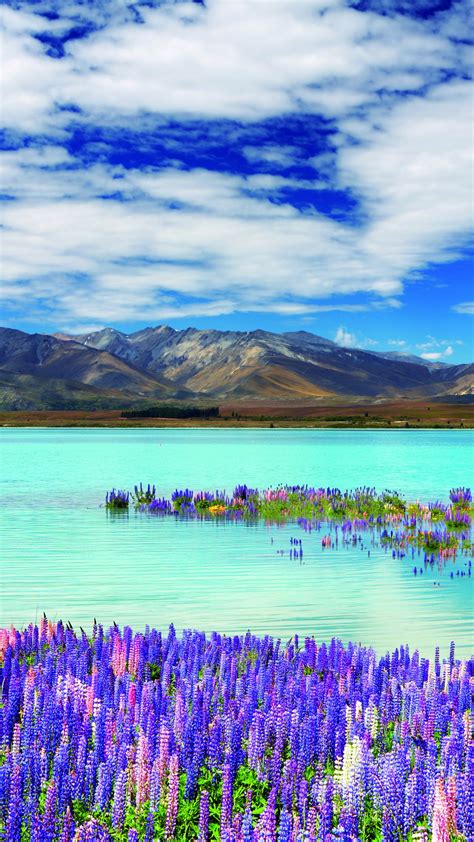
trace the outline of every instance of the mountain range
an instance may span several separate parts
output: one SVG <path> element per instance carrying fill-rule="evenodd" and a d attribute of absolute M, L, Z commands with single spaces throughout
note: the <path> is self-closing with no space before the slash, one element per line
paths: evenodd
<path fill-rule="evenodd" d="M 126 334 L 111 327 L 85 334 L 31 334 L 8 328 L 0 328 L 0 407 L 4 409 L 55 409 L 132 406 L 139 404 L 175 400 L 219 402 L 314 399 L 376 399 L 469 398 L 474 395 L 474 364 L 452 365 L 429 362 L 419 357 L 393 352 L 383 353 L 341 346 L 332 341 L 305 331 L 278 334 L 260 330 L 246 332 L 188 329 L 176 330 L 168 326 L 157 326 Z"/>

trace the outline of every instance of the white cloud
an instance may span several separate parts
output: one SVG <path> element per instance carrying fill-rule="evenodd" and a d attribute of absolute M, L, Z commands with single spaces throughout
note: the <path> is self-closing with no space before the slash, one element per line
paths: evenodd
<path fill-rule="evenodd" d="M 426 351 L 421 354 L 421 358 L 431 361 L 441 360 L 444 358 L 448 358 L 453 355 L 454 351 L 452 345 L 448 345 L 443 341 L 436 340 L 433 337 L 428 343 L 420 344 L 416 347 L 421 348 L 426 348 L 444 344 L 447 345 L 442 350 L 436 351 Z"/>
<path fill-rule="evenodd" d="M 380 270 L 385 264 L 388 275 L 403 276 L 431 261 L 453 260 L 453 249 L 464 244 L 471 229 L 471 180 L 468 175 L 471 164 L 471 85 L 467 82 L 450 82 L 433 88 L 427 97 L 402 101 L 387 113 L 373 115 L 377 128 L 367 129 L 371 120 L 351 124 L 348 129 L 362 138 L 361 144 L 341 148 L 339 152 L 340 181 L 361 194 L 369 219 L 364 244 L 368 254 L 377 255 Z"/>
<path fill-rule="evenodd" d="M 356 336 L 348 331 L 345 327 L 341 326 L 337 329 L 334 339 L 334 342 L 339 345 L 343 347 L 354 347 L 358 344 Z"/>
<path fill-rule="evenodd" d="M 279 0 L 271 5 L 250 0 L 234 0 L 231 7 L 225 2 L 210 2 L 207 9 L 194 6 L 192 24 L 180 4 L 147 11 L 144 26 L 127 23 L 109 27 L 90 38 L 71 45 L 71 56 L 81 76 L 65 75 L 62 94 L 88 111 L 130 113 L 153 112 L 253 120 L 293 111 L 323 111 L 329 115 L 337 115 L 366 101 L 368 94 L 389 84 L 391 74 L 403 75 L 403 87 L 417 87 L 425 81 L 419 71 L 438 74 L 439 68 L 453 63 L 445 39 L 406 19 L 393 19 L 344 7 L 338 2 L 319 3 L 302 0 L 296 5 L 292 0 Z"/>
<path fill-rule="evenodd" d="M 298 147 L 290 145 L 284 145 L 280 146 L 272 144 L 266 144 L 262 146 L 245 146 L 242 150 L 245 157 L 252 162 L 263 162 L 283 168 L 291 167 L 299 156 Z"/>
<path fill-rule="evenodd" d="M 426 352 L 421 354 L 422 358 L 429 361 L 436 361 L 440 360 L 444 357 L 448 357 L 452 355 L 454 349 L 448 348 L 443 352 Z"/>
<path fill-rule="evenodd" d="M 348 331 L 344 326 L 339 326 L 334 337 L 334 342 L 342 347 L 351 348 L 358 348 L 369 349 L 378 345 L 379 341 L 369 337 L 361 338 L 357 337 L 357 335 Z"/>
<path fill-rule="evenodd" d="M 342 301 L 324 305 L 318 299 L 330 297 L 337 285 L 339 298 L 363 290 L 379 296 L 400 292 L 399 281 L 380 280 L 376 270 L 353 258 L 358 233 L 317 213 L 306 217 L 289 205 L 272 203 L 260 190 L 256 196 L 246 194 L 254 185 L 251 179 L 202 171 L 153 173 L 121 172 L 117 180 L 114 170 L 97 164 L 87 172 L 39 169 L 34 178 L 35 199 L 9 203 L 5 210 L 4 263 L 10 301 L 25 296 L 47 297 L 54 276 L 60 283 L 54 306 L 69 307 L 81 321 L 94 312 L 103 322 L 116 319 L 129 308 L 137 318 L 144 318 L 152 305 L 164 293 L 182 293 L 202 300 L 202 313 L 207 299 L 224 298 L 240 309 L 281 307 L 280 296 L 293 296 L 302 310 L 335 309 L 362 309 L 381 304 L 376 299 L 359 305 Z M 13 152 L 8 161 L 7 173 L 15 184 L 25 163 L 21 154 L 15 166 Z M 100 198 L 100 194 L 120 190 L 135 200 L 122 202 Z M 64 282 L 64 277 L 80 274 L 91 277 L 90 283 Z M 178 211 L 169 206 L 176 202 L 184 206 Z M 68 198 L 61 195 L 67 183 Z"/>
<path fill-rule="evenodd" d="M 380 102 L 380 92 L 414 91 L 440 78 L 442 73 L 458 67 L 463 48 L 454 48 L 447 36 L 413 19 L 357 11 L 336 0 L 298 0 L 280 0 L 271 4 L 249 0 L 233 0 L 231 6 L 221 0 L 213 0 L 205 8 L 196 4 L 168 3 L 156 9 L 142 10 L 143 25 L 124 18 L 118 9 L 107 25 L 87 38 L 69 41 L 66 57 L 59 61 L 45 55 L 40 44 L 31 36 L 46 25 L 43 17 L 9 9 L 3 14 L 7 45 L 7 60 L 4 67 L 6 88 L 11 92 L 4 117 L 9 126 L 51 125 L 55 107 L 72 104 L 107 121 L 133 115 L 160 113 L 182 117 L 226 118 L 252 121 L 282 114 L 315 112 L 330 117 L 340 117 L 363 104 Z M 29 118 L 23 97 L 33 106 Z"/>
<path fill-rule="evenodd" d="M 143 11 L 144 23 L 137 25 L 121 12 L 88 38 L 69 42 L 63 60 L 50 59 L 34 36 L 45 26 L 45 19 L 18 10 L 4 9 L 5 44 L 3 117 L 10 130 L 48 134 L 48 144 L 5 153 L 3 189 L 17 199 L 6 206 L 3 265 L 5 301 L 13 308 L 29 303 L 38 308 L 49 297 L 51 318 L 111 321 L 169 316 L 182 306 L 181 315 L 251 309 L 303 313 L 399 306 L 405 280 L 429 263 L 448 260 L 461 248 L 470 225 L 469 85 L 464 80 L 441 82 L 445 75 L 461 74 L 467 62 L 463 46 L 448 40 L 455 27 L 445 15 L 428 25 L 405 17 L 356 11 L 339 0 L 280 0 L 271 4 L 246 0 L 211 0 L 206 8 L 193 4 L 169 4 Z M 62 146 L 72 115 L 65 108 L 73 105 L 77 123 L 140 128 L 154 118 L 239 120 L 248 123 L 288 114 L 313 114 L 324 118 L 336 149 L 329 153 L 316 148 L 305 162 L 314 168 L 314 179 L 286 179 L 280 173 L 293 162 L 303 162 L 294 136 L 283 145 L 244 146 L 243 154 L 264 172 L 248 177 L 199 169 L 183 171 L 168 162 L 168 169 L 128 170 L 107 164 L 96 144 L 96 164 L 83 168 Z M 360 202 L 360 226 L 309 210 L 301 213 L 282 198 L 293 189 L 319 189 L 329 184 L 351 192 Z M 364 294 L 361 304 L 346 303 L 347 295 Z M 467 301 L 452 309 L 471 313 Z M 76 4 L 66 3 L 64 14 L 72 14 Z M 125 201 L 103 198 L 121 193 Z M 180 293 L 191 300 L 178 305 Z"/>
<path fill-rule="evenodd" d="M 426 353 L 420 354 L 422 358 L 429 361 L 436 361 L 440 360 L 443 356 L 441 352 L 428 352 Z"/>
<path fill-rule="evenodd" d="M 449 356 L 453 353 L 452 345 L 462 345 L 463 341 L 456 339 L 440 339 L 428 334 L 425 342 L 419 343 L 415 346 L 419 349 L 425 351 L 429 351 L 435 349 L 439 349 L 443 348 L 442 354 Z"/>
<path fill-rule="evenodd" d="M 63 71 L 54 61 L 44 54 L 42 45 L 32 36 L 44 27 L 45 21 L 38 16 L 15 11 L 4 6 L 0 13 L 0 21 L 3 30 L 2 37 L 2 121 L 5 129 L 13 129 L 32 134 L 47 129 L 51 132 L 58 132 L 58 127 L 51 116 L 55 106 L 55 95 L 59 93 L 64 78 Z"/>
<path fill-rule="evenodd" d="M 452 310 L 458 313 L 463 314 L 474 314 L 474 301 L 468 301 L 466 302 L 462 302 L 458 304 L 452 306 Z"/>

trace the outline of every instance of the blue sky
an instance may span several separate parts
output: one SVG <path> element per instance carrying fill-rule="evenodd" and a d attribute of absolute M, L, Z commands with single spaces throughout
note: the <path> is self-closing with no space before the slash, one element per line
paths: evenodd
<path fill-rule="evenodd" d="M 231 329 L 309 330 L 348 345 L 410 352 L 453 363 L 472 359 L 472 104 L 469 2 L 442 0 L 223 0 L 119 3 L 113 0 L 85 4 L 67 0 L 16 1 L 3 6 L 4 60 L 2 193 L 4 201 L 3 260 L 3 324 L 31 331 L 88 331 L 108 324 L 129 332 L 153 324 Z"/>

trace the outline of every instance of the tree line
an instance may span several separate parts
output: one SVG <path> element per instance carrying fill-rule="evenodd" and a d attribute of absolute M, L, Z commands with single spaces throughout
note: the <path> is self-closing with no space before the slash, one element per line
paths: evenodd
<path fill-rule="evenodd" d="M 124 410 L 121 414 L 121 418 L 146 418 L 153 417 L 176 418 L 200 418 L 217 417 L 219 414 L 219 406 L 200 407 L 177 405 L 162 405 L 140 409 Z"/>

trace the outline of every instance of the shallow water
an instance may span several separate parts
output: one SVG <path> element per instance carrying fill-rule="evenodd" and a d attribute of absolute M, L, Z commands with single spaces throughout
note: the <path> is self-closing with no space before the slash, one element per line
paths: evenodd
<path fill-rule="evenodd" d="M 455 575 L 467 567 L 463 557 L 440 570 L 436 564 L 425 569 L 422 557 L 398 559 L 371 543 L 370 534 L 355 548 L 321 549 L 321 532 L 304 533 L 295 523 L 281 526 L 185 521 L 135 514 L 110 516 L 100 507 L 106 489 L 116 486 L 131 488 L 136 481 L 155 482 L 160 494 L 187 485 L 194 489 L 233 488 L 238 481 L 262 487 L 283 482 L 352 487 L 363 484 L 399 489 L 411 499 L 447 499 L 450 487 L 472 482 L 472 431 L 176 430 L 7 429 L 0 436 L 2 589 L 0 623 L 23 625 L 43 612 L 89 627 L 94 616 L 106 624 L 114 620 L 141 628 L 147 623 L 164 629 L 168 624 L 234 633 L 248 630 L 290 638 L 295 632 L 327 639 L 333 636 L 360 641 L 384 650 L 406 642 L 430 655 L 437 644 L 445 651 L 453 638 L 460 654 L 469 655 L 472 644 L 473 579 Z M 290 558 L 290 538 L 302 539 L 303 558 Z M 425 571 L 414 577 L 414 563 Z"/>

